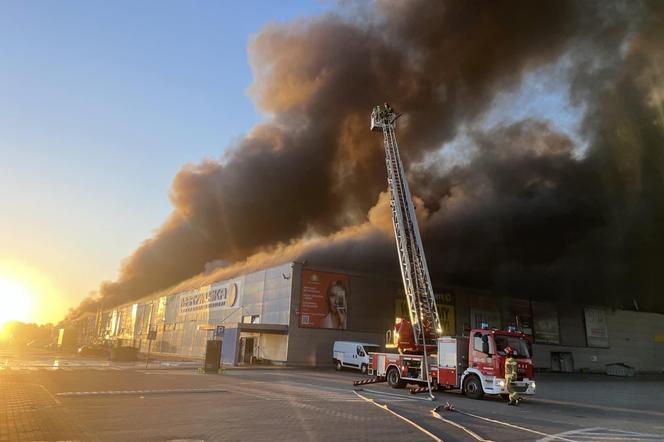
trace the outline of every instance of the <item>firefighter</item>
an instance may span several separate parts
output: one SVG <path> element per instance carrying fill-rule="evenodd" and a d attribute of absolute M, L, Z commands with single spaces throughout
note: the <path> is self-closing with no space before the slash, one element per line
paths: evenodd
<path fill-rule="evenodd" d="M 509 400 L 508 405 L 517 406 L 521 400 L 518 394 L 514 388 L 513 382 L 517 380 L 517 362 L 515 356 L 515 352 L 512 348 L 508 346 L 504 350 L 507 356 L 505 363 L 505 380 L 506 384 L 509 394 Z"/>

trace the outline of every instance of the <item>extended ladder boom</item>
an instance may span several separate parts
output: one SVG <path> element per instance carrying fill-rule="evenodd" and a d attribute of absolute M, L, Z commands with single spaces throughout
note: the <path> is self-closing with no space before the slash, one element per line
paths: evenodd
<path fill-rule="evenodd" d="M 387 104 L 375 107 L 371 116 L 371 130 L 383 132 L 387 171 L 388 185 L 390 193 L 393 224 L 401 271 L 415 342 L 423 346 L 421 350 L 426 355 L 426 346 L 434 346 L 442 331 L 426 261 L 412 199 L 400 157 L 395 132 L 395 124 L 399 115 Z"/>

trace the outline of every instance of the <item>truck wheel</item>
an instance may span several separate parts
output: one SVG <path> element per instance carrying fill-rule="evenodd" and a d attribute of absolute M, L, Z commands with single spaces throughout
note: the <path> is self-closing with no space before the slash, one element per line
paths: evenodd
<path fill-rule="evenodd" d="M 400 374 L 397 368 L 393 367 L 388 370 L 386 377 L 388 385 L 389 385 L 393 388 L 405 388 L 406 383 L 402 378 L 401 380 Z"/>
<path fill-rule="evenodd" d="M 465 379 L 464 386 L 464 392 L 469 398 L 474 399 L 481 399 L 484 395 L 480 380 L 477 376 L 473 375 Z"/>
<path fill-rule="evenodd" d="M 340 360 L 336 360 L 335 363 L 335 368 L 338 372 L 339 371 L 342 369 L 342 365 Z"/>
<path fill-rule="evenodd" d="M 368 369 L 367 364 L 362 364 L 360 368 L 361 373 L 363 374 L 367 374 Z"/>

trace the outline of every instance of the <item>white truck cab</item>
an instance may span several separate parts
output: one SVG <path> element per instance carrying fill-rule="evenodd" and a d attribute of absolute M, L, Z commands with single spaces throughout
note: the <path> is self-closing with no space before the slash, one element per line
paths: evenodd
<path fill-rule="evenodd" d="M 366 373 L 369 366 L 369 352 L 380 352 L 380 346 L 376 344 L 348 341 L 335 341 L 333 349 L 333 362 L 336 370 L 340 370 L 344 367 L 348 367 L 360 370 L 363 374 Z"/>

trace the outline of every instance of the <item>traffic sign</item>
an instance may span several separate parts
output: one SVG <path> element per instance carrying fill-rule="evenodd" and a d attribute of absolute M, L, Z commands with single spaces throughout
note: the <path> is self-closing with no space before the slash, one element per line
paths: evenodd
<path fill-rule="evenodd" d="M 217 338 L 223 337 L 224 332 L 225 330 L 225 326 L 221 325 L 217 325 L 215 330 L 214 337 Z"/>

